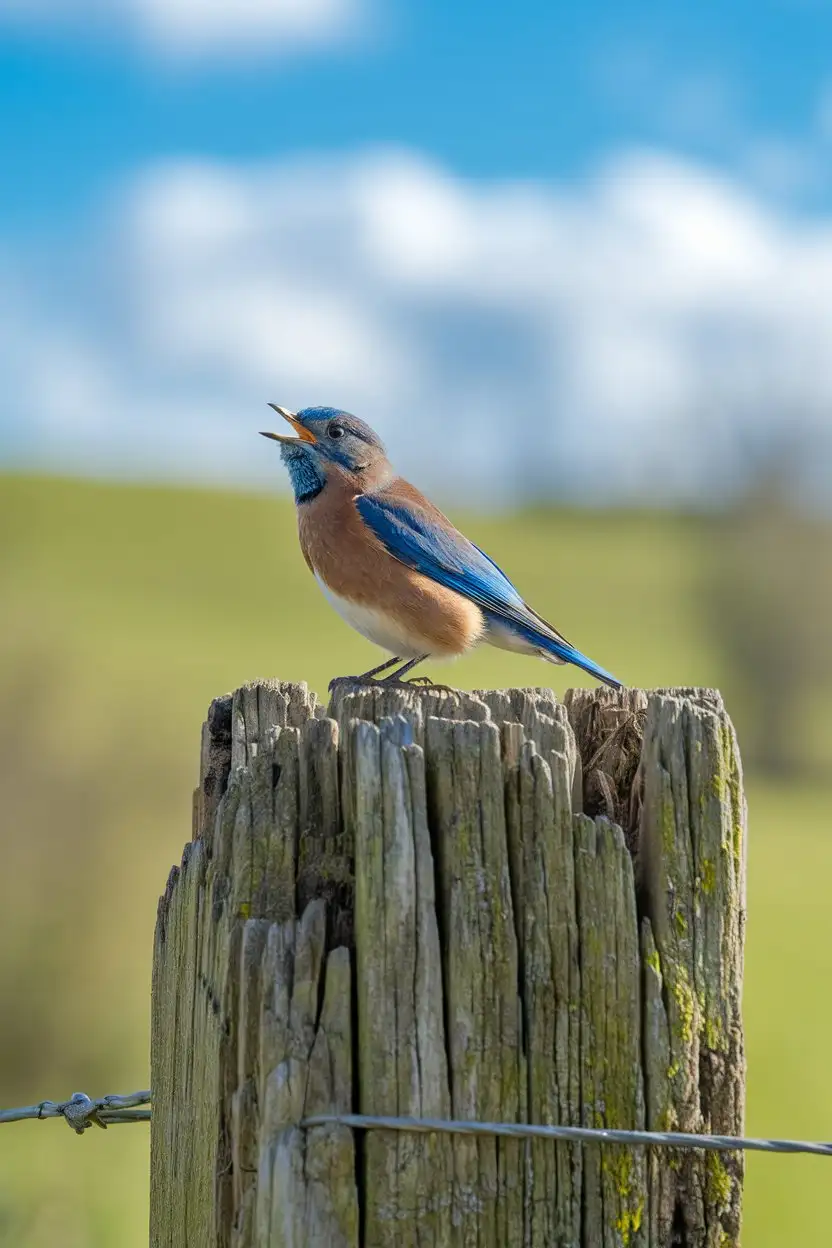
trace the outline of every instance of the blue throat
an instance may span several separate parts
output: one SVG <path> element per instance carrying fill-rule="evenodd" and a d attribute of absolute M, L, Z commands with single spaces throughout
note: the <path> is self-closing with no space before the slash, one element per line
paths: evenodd
<path fill-rule="evenodd" d="M 302 446 L 281 444 L 281 458 L 287 467 L 297 504 L 308 501 L 317 496 L 324 487 L 326 479 L 315 454 Z"/>

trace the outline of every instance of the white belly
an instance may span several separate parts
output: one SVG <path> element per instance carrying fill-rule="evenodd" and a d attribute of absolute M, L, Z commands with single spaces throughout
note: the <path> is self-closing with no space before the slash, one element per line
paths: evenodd
<path fill-rule="evenodd" d="M 349 625 L 374 644 L 394 655 L 403 658 L 413 658 L 430 652 L 431 647 L 421 639 L 403 631 L 401 626 L 384 613 L 360 605 L 336 595 L 315 572 L 315 578 L 328 601 Z"/>

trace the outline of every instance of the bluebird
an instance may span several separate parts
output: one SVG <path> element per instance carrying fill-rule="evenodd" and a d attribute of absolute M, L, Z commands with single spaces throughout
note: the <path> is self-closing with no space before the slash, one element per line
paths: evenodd
<path fill-rule="evenodd" d="M 570 663 L 615 689 L 622 683 L 578 650 L 528 605 L 494 561 L 454 527 L 450 520 L 392 468 L 378 435 L 362 420 L 332 407 L 310 407 L 295 413 L 269 403 L 290 424 L 296 436 L 265 432 L 261 435 L 277 441 L 293 487 L 297 508 L 300 544 L 305 559 L 328 601 L 355 630 L 393 656 L 358 679 L 371 680 L 401 663 L 384 681 L 398 682 L 423 660 L 456 657 L 483 642 L 559 664 Z"/>

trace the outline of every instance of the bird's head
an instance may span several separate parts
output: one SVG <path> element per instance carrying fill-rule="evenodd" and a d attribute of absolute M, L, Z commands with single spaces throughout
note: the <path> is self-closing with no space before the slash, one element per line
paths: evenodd
<path fill-rule="evenodd" d="M 294 413 L 274 404 L 268 404 L 292 426 L 295 436 L 266 432 L 261 435 L 281 443 L 281 458 L 288 468 L 297 502 L 308 501 L 322 491 L 330 472 L 336 472 L 349 477 L 357 492 L 379 485 L 382 477 L 389 473 L 385 450 L 379 438 L 366 423 L 348 413 L 329 407 L 310 407 Z"/>

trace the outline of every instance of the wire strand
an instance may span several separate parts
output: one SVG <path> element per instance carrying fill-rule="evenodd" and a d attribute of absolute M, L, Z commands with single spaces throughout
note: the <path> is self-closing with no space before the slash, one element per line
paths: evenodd
<path fill-rule="evenodd" d="M 714 1151 L 744 1151 L 832 1156 L 832 1143 L 673 1132 L 594 1128 L 560 1125 L 491 1122 L 353 1114 L 312 1114 L 298 1124 L 305 1130 L 334 1125 L 359 1130 L 383 1130 L 426 1133 L 440 1132 L 453 1134 L 561 1140 L 592 1144 L 605 1144 Z M 0 1123 L 61 1117 L 79 1134 L 92 1125 L 104 1127 L 117 1123 L 149 1122 L 152 1111 L 137 1107 L 151 1103 L 151 1092 L 146 1090 L 126 1095 L 111 1095 L 95 1100 L 78 1092 L 65 1102 L 42 1101 L 38 1104 L 0 1112 Z"/>
<path fill-rule="evenodd" d="M 483 1122 L 464 1120 L 422 1119 L 353 1114 L 323 1114 L 305 1117 L 300 1125 L 308 1129 L 328 1125 L 339 1125 L 355 1129 L 374 1129 L 417 1132 L 443 1132 L 456 1134 L 558 1139 L 597 1144 L 617 1144 L 638 1147 L 662 1147 L 724 1151 L 752 1151 L 786 1153 L 799 1153 L 832 1156 L 832 1142 L 810 1142 L 775 1139 L 760 1139 L 688 1133 L 588 1128 L 558 1125 Z"/>

